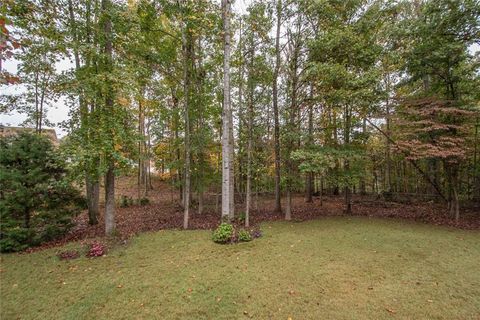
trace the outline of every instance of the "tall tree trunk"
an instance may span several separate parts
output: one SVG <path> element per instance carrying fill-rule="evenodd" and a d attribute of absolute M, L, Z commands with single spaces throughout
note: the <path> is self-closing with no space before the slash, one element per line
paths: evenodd
<path fill-rule="evenodd" d="M 249 225 L 249 219 L 251 203 L 251 190 L 252 168 L 252 147 L 253 133 L 254 99 L 254 91 L 255 87 L 254 80 L 254 58 L 255 54 L 254 39 L 254 35 L 251 35 L 250 42 L 250 54 L 249 73 L 248 86 L 249 90 L 248 127 L 248 134 L 247 157 L 247 176 L 246 197 L 245 220 L 245 226 L 248 227 Z"/>
<path fill-rule="evenodd" d="M 362 195 L 366 195 L 366 183 L 365 178 L 366 180 L 366 175 L 362 175 L 361 179 L 360 180 L 360 194 Z M 367 145 L 366 133 L 367 135 L 366 121 L 365 117 L 362 122 L 362 133 L 364 137 L 364 143 L 363 141 L 364 147 Z"/>
<path fill-rule="evenodd" d="M 386 188 L 388 192 L 392 192 L 391 173 L 391 143 L 390 139 L 386 138 L 386 170 L 385 174 Z M 389 138 L 390 134 L 390 127 L 391 123 L 390 114 L 390 101 L 389 96 L 387 96 L 386 103 L 386 133 Z M 389 77 L 387 74 L 386 84 L 387 90 L 387 94 L 389 94 L 390 86 L 390 82 Z"/>
<path fill-rule="evenodd" d="M 323 178 L 321 175 L 320 178 L 319 185 L 320 183 L 319 190 L 320 206 L 323 206 L 323 191 L 324 185 Z"/>
<path fill-rule="evenodd" d="M 177 96 L 175 91 L 172 87 L 171 92 L 173 104 L 173 108 L 175 111 L 173 118 L 174 133 L 175 143 L 176 147 L 175 152 L 177 163 L 180 163 L 181 157 L 180 147 L 178 142 L 179 140 L 179 113 L 180 109 Z M 179 199 L 183 207 L 183 194 L 182 179 L 182 175 L 180 170 L 177 166 L 176 171 L 176 181 L 179 185 Z"/>
<path fill-rule="evenodd" d="M 478 149 L 479 144 L 478 139 L 478 130 L 480 126 L 479 117 L 477 117 L 476 120 L 475 128 L 474 145 L 474 149 L 473 170 L 473 181 L 474 185 L 473 187 L 474 197 L 473 197 L 477 203 L 478 204 L 480 204 L 480 170 L 478 160 Z"/>
<path fill-rule="evenodd" d="M 86 164 L 84 172 L 85 172 L 85 181 L 87 202 L 89 222 L 90 225 L 94 225 L 98 224 L 99 208 L 99 186 L 98 177 L 90 171 L 96 171 L 96 163 L 94 163 L 94 168 L 92 168 L 91 164 Z M 81 67 L 80 56 L 78 49 L 79 41 L 77 31 L 77 26 L 75 18 L 72 0 L 68 0 L 69 16 L 69 22 L 75 43 L 73 48 L 76 76 L 77 77 Z M 89 138 L 89 128 L 87 123 L 89 114 L 88 106 L 82 90 L 79 95 L 79 103 L 81 127 L 82 127 L 84 139 L 88 142 Z M 90 28 L 90 3 L 87 1 L 86 23 L 88 28 Z M 86 65 L 89 66 L 89 59 L 87 59 Z M 87 33 L 87 43 L 90 39 Z"/>
<path fill-rule="evenodd" d="M 223 95 L 224 95 L 222 119 L 222 220 L 229 220 L 233 219 L 234 213 L 234 193 L 233 158 L 233 130 L 231 130 L 233 126 L 231 106 L 230 95 L 230 43 L 231 39 L 230 32 L 231 0 L 222 0 L 222 10 L 224 30 L 224 56 L 223 73 L 224 77 L 223 82 Z"/>
<path fill-rule="evenodd" d="M 105 179 L 105 231 L 108 236 L 115 231 L 115 175 L 114 171 L 115 167 L 114 159 L 112 154 L 108 154 L 106 158 L 108 167 Z M 110 0 L 102 0 L 101 4 L 103 19 L 103 28 L 105 47 L 104 46 L 105 62 L 105 68 L 108 73 L 112 71 L 113 48 L 112 43 L 112 25 L 110 17 Z M 108 79 L 105 100 L 105 115 L 111 115 L 114 111 L 114 102 L 113 98 L 112 85 Z M 109 138 L 112 145 L 112 151 L 113 149 L 113 134 L 112 129 L 108 129 Z"/>
<path fill-rule="evenodd" d="M 152 118 L 148 117 L 146 132 L 147 136 L 146 154 L 147 170 L 147 186 L 146 190 L 152 190 L 153 188 L 151 177 L 151 136 L 150 131 L 151 123 L 151 119 Z"/>
<path fill-rule="evenodd" d="M 39 107 L 39 94 L 38 90 L 39 84 L 39 72 L 37 71 L 35 71 L 35 79 L 34 83 L 35 91 L 35 129 L 36 133 L 40 133 L 40 129 L 39 120 L 40 116 L 38 115 L 40 114 Z"/>
<path fill-rule="evenodd" d="M 99 208 L 99 194 L 100 188 L 98 180 L 93 179 L 87 174 L 86 181 L 86 192 L 88 212 L 89 222 L 90 225 L 94 225 L 98 224 Z"/>
<path fill-rule="evenodd" d="M 183 199 L 184 203 L 184 213 L 183 228 L 188 229 L 190 204 L 191 198 L 191 194 L 190 190 L 191 186 L 191 172 L 190 168 L 191 164 L 190 127 L 190 89 L 191 65 L 193 53 L 192 52 L 192 41 L 190 32 L 187 25 L 184 22 L 184 29 L 182 33 L 182 39 L 184 54 L 184 71 L 183 75 L 184 79 L 184 94 L 185 98 L 184 103 L 184 113 L 185 135 L 185 152 L 184 175 L 184 195 Z"/>
<path fill-rule="evenodd" d="M 348 106 L 345 106 L 344 116 L 345 118 L 345 127 L 344 134 L 345 144 L 347 147 L 350 143 L 350 131 L 351 123 L 350 125 L 351 119 L 350 112 Z M 345 213 L 347 214 L 351 214 L 351 190 L 349 186 L 345 186 Z M 347 173 L 350 169 L 350 163 L 348 158 L 347 157 L 344 161 L 344 169 Z"/>
<path fill-rule="evenodd" d="M 297 129 L 296 121 L 297 117 L 297 109 L 298 107 L 297 94 L 299 78 L 298 71 L 298 66 L 300 51 L 300 17 L 297 17 L 297 27 L 296 34 L 292 36 L 292 55 L 290 63 L 291 91 L 290 96 L 291 102 L 289 110 L 288 128 L 289 132 L 287 150 L 286 154 L 287 172 L 287 181 L 286 185 L 287 197 L 287 206 L 285 216 L 285 220 L 291 220 L 291 214 L 292 210 L 291 206 L 291 202 L 294 174 L 294 165 L 291 156 L 295 145 Z"/>
<path fill-rule="evenodd" d="M 282 2 L 281 0 L 277 0 L 277 8 L 276 12 L 277 16 L 276 33 L 275 49 L 276 55 L 276 59 L 273 80 L 273 87 L 272 91 L 273 97 L 274 128 L 274 133 L 275 175 L 275 212 L 281 212 L 281 196 L 280 183 L 281 179 L 280 174 L 280 127 L 279 123 L 278 100 L 278 78 L 281 60 L 280 51 L 280 36 L 281 22 Z"/>
<path fill-rule="evenodd" d="M 115 179 L 114 166 L 111 161 L 105 177 L 105 233 L 110 236 L 115 230 L 116 226 L 115 217 Z"/>
<path fill-rule="evenodd" d="M 458 223 L 460 218 L 460 211 L 458 191 L 458 187 L 459 181 L 458 177 L 459 173 L 459 165 L 455 164 L 447 163 L 445 161 L 444 165 L 446 173 L 447 173 L 450 187 L 451 195 L 449 198 L 450 201 L 449 206 L 451 216 L 455 218 L 456 223 Z"/>
<path fill-rule="evenodd" d="M 244 175 L 243 172 L 244 168 L 243 159 L 244 146 L 242 136 L 244 129 L 243 130 L 245 120 L 244 116 L 243 95 L 244 73 L 244 63 L 243 59 L 244 57 L 243 32 L 243 28 L 242 19 L 240 19 L 239 46 L 238 46 L 240 55 L 239 60 L 239 85 L 238 92 L 239 108 L 238 143 L 238 167 L 237 180 L 238 190 L 240 194 L 245 190 L 243 180 Z"/>
<path fill-rule="evenodd" d="M 337 114 L 335 108 L 332 108 L 332 118 L 331 116 L 333 135 L 333 145 L 337 147 L 339 143 L 338 136 Z M 340 193 L 339 186 L 337 182 L 334 182 L 333 190 L 333 194 L 335 195 L 339 195 Z M 337 171 L 340 169 L 340 165 L 339 160 L 335 160 L 335 171 Z"/>
<path fill-rule="evenodd" d="M 138 153 L 139 151 L 138 160 L 138 199 L 145 198 L 147 195 L 147 172 L 146 157 L 145 124 L 145 111 L 142 104 L 143 96 L 143 89 L 141 89 L 141 95 L 138 101 L 138 109 L 139 113 L 138 118 L 139 121 L 138 126 L 138 132 L 140 137 L 140 141 L 138 143 Z"/>
<path fill-rule="evenodd" d="M 47 79 L 45 73 L 43 78 L 42 85 L 42 91 L 40 100 L 39 119 L 39 125 L 38 132 L 40 133 L 42 132 L 42 128 L 44 115 L 44 107 L 45 95 L 47 88 L 46 89 L 49 80 L 49 76 Z"/>
<path fill-rule="evenodd" d="M 291 220 L 292 212 L 292 201 L 291 192 L 290 188 L 287 188 L 286 193 L 286 203 L 285 216 L 285 220 L 289 221 Z"/>
<path fill-rule="evenodd" d="M 313 104 L 314 106 L 313 99 L 313 85 L 311 85 L 310 88 L 310 96 L 308 110 L 308 147 L 312 147 L 313 145 Z M 306 193 L 305 200 L 308 204 L 309 203 L 313 202 L 313 172 L 308 172 L 306 178 Z"/>

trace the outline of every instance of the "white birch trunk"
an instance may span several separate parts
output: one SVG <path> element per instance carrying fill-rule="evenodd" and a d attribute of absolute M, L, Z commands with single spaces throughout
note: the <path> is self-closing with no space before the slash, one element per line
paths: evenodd
<path fill-rule="evenodd" d="M 223 89 L 224 97 L 222 119 L 222 204 L 222 220 L 229 220 L 234 218 L 234 183 L 233 158 L 233 126 L 231 106 L 230 95 L 230 40 L 230 26 L 231 4 L 231 0 L 222 0 L 222 11 L 224 27 L 224 70 Z"/>

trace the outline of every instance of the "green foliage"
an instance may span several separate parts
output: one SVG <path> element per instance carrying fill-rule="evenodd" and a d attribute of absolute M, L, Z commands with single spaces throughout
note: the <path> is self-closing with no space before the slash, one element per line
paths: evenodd
<path fill-rule="evenodd" d="M 123 208 L 132 206 L 134 203 L 134 201 L 132 197 L 129 197 L 125 195 L 122 195 L 120 200 L 120 204 L 118 205 Z"/>
<path fill-rule="evenodd" d="M 242 242 L 248 242 L 252 240 L 252 236 L 251 236 L 250 232 L 244 229 L 240 229 L 242 230 L 239 230 L 237 236 L 239 241 Z"/>
<path fill-rule="evenodd" d="M 223 244 L 227 243 L 231 241 L 234 235 L 234 226 L 228 223 L 223 223 L 215 229 L 212 235 L 212 240 L 217 243 L 221 243 Z"/>
<path fill-rule="evenodd" d="M 335 148 L 327 147 L 304 149 L 295 151 L 292 155 L 293 159 L 300 162 L 299 167 L 300 171 L 304 173 L 313 173 L 325 176 L 327 181 L 336 184 L 340 187 L 351 187 L 357 185 L 365 173 L 365 153 L 360 147 L 352 146 L 343 146 Z M 342 164 L 348 159 L 349 163 L 348 169 Z"/>
<path fill-rule="evenodd" d="M 0 139 L 0 247 L 0 251 L 18 251 L 34 245 L 57 238 L 67 232 L 72 225 L 71 218 L 78 210 L 82 200 L 77 190 L 73 188 L 66 177 L 65 165 L 48 139 L 40 135 L 25 133 L 19 135 Z"/>
<path fill-rule="evenodd" d="M 240 212 L 236 214 L 236 218 L 238 222 L 242 222 L 243 223 L 245 221 L 246 217 L 246 213 L 242 211 L 243 212 Z"/>
<path fill-rule="evenodd" d="M 150 202 L 149 198 L 143 197 L 145 198 L 141 198 L 139 201 L 139 204 L 142 206 L 148 205 Z"/>

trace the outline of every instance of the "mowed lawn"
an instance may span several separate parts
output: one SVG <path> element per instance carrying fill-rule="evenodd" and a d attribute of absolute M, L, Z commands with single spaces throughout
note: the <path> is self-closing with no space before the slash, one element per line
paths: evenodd
<path fill-rule="evenodd" d="M 218 245 L 210 241 L 210 231 L 164 231 L 144 234 L 134 238 L 126 245 L 111 250 L 106 257 L 90 259 L 84 257 L 68 261 L 60 261 L 55 255 L 59 248 L 24 255 L 10 254 L 1 256 L 1 319 L 280 319 L 480 319 L 480 233 L 393 220 L 337 217 L 299 223 L 276 222 L 262 225 L 264 236 L 252 242 L 235 245 Z M 64 248 L 79 248 L 79 244 L 73 243 Z"/>

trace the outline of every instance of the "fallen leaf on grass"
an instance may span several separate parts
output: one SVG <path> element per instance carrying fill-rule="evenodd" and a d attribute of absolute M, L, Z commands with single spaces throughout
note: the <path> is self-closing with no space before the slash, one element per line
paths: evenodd
<path fill-rule="evenodd" d="M 389 308 L 385 308 L 386 310 L 387 311 L 392 314 L 395 314 L 397 312 L 394 310 Z"/>

